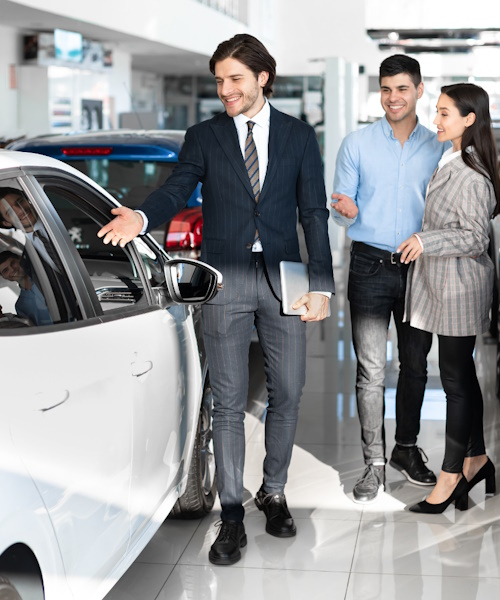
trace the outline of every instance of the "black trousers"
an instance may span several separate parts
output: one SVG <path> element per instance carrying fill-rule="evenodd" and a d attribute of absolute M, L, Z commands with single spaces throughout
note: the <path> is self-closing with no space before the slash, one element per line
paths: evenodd
<path fill-rule="evenodd" d="M 481 390 L 477 378 L 473 354 L 476 336 L 456 337 L 438 335 L 439 343 L 439 363 L 441 380 L 447 399 L 446 434 L 445 453 L 442 470 L 451 473 L 462 473 L 464 458 L 485 454 L 485 448 L 483 428 L 483 400 Z"/>

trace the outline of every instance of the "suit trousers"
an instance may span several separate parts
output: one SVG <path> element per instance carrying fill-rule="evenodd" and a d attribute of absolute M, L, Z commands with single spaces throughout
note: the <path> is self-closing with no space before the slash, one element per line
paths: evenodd
<path fill-rule="evenodd" d="M 305 381 L 305 323 L 297 316 L 284 316 L 280 315 L 281 303 L 274 295 L 269 285 L 262 253 L 252 253 L 246 274 L 242 275 L 236 299 L 226 305 L 206 304 L 202 307 L 203 329 L 214 402 L 213 420 L 214 446 L 222 520 L 242 521 L 244 516 L 243 499 L 243 474 L 245 454 L 244 419 L 248 393 L 249 369 L 249 350 L 254 322 L 263 352 L 268 395 L 268 403 L 265 425 L 265 442 L 266 454 L 263 470 L 263 486 L 268 493 L 283 493 L 291 457 L 296 428 L 300 398 Z"/>
<path fill-rule="evenodd" d="M 439 363 L 441 380 L 447 399 L 446 434 L 445 454 L 442 468 L 443 472 L 462 473 L 464 457 L 479 456 L 485 454 L 485 448 L 483 428 L 483 398 L 477 378 L 473 355 L 476 336 L 456 337 L 439 335 Z"/>
<path fill-rule="evenodd" d="M 356 393 L 361 429 L 363 456 L 366 464 L 385 464 L 384 403 L 388 329 L 392 313 L 396 325 L 400 368 L 396 396 L 396 443 L 406 446 L 415 446 L 420 428 L 420 416 L 427 379 L 427 358 L 432 342 L 432 334 L 410 327 L 409 323 L 403 321 L 406 285 L 408 266 L 399 262 L 399 258 L 391 259 L 389 252 L 354 243 L 351 255 L 348 288 L 350 306 L 353 344 L 357 359 Z"/>

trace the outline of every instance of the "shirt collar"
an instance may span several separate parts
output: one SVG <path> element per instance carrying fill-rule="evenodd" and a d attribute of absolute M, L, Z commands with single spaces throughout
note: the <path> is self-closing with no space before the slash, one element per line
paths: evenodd
<path fill-rule="evenodd" d="M 265 99 L 265 103 L 262 109 L 257 114 L 250 118 L 243 114 L 240 114 L 233 118 L 236 126 L 238 128 L 245 126 L 248 121 L 252 121 L 257 125 L 264 128 L 269 128 L 270 118 L 270 107 L 269 103 L 267 99 Z"/>
<path fill-rule="evenodd" d="M 392 128 L 387 119 L 386 115 L 383 115 L 385 116 L 381 119 L 382 123 L 382 127 L 385 134 L 388 137 L 395 139 Z M 417 122 L 415 127 L 410 135 L 408 139 L 412 139 L 416 134 L 420 126 L 419 120 L 417 115 Z"/>
<path fill-rule="evenodd" d="M 454 152 L 452 147 L 444 152 L 441 159 L 438 164 L 438 170 L 439 170 L 448 163 L 457 158 L 461 156 L 462 152 L 461 150 Z M 469 146 L 466 151 L 470 152 L 474 150 Z"/>

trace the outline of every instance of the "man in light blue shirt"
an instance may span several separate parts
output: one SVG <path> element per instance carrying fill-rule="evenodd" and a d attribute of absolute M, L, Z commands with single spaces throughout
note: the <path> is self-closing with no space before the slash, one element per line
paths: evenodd
<path fill-rule="evenodd" d="M 421 229 L 427 184 L 446 147 L 437 141 L 437 136 L 419 123 L 416 114 L 416 104 L 423 92 L 419 62 L 405 55 L 394 55 L 384 60 L 380 67 L 381 102 L 386 117 L 365 128 L 352 133 L 345 138 L 338 153 L 332 198 L 333 217 L 340 225 L 347 226 L 352 243 L 348 290 L 351 313 L 352 337 L 358 363 L 356 385 L 358 410 L 362 431 L 362 446 L 366 469 L 353 488 L 354 502 L 364 503 L 374 501 L 385 484 L 384 388 L 387 332 L 392 313 L 397 328 L 400 369 L 396 400 L 396 444 L 389 463 L 404 474 L 411 482 L 421 485 L 435 485 L 436 477 L 425 465 L 423 452 L 416 444 L 420 426 L 420 414 L 427 377 L 427 357 L 433 339 L 430 333 L 411 328 L 403 319 L 408 266 L 400 262 L 396 249 L 405 239 Z"/>

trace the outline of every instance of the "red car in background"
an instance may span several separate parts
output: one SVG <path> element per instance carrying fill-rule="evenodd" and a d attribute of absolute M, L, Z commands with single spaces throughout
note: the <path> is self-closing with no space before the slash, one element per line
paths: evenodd
<path fill-rule="evenodd" d="M 122 204 L 131 208 L 137 208 L 152 191 L 158 188 L 172 173 L 178 160 L 178 156 L 184 140 L 184 131 L 163 130 L 151 131 L 123 130 L 110 130 L 63 134 L 53 134 L 20 140 L 9 144 L 8 149 L 42 154 L 55 158 L 71 165 L 88 176 L 111 194 Z M 150 232 L 157 242 L 161 244 L 171 256 L 198 258 L 200 253 L 203 225 L 201 202 L 201 185 L 198 186 L 188 201 L 186 208 L 181 211 L 167 224 Z"/>

